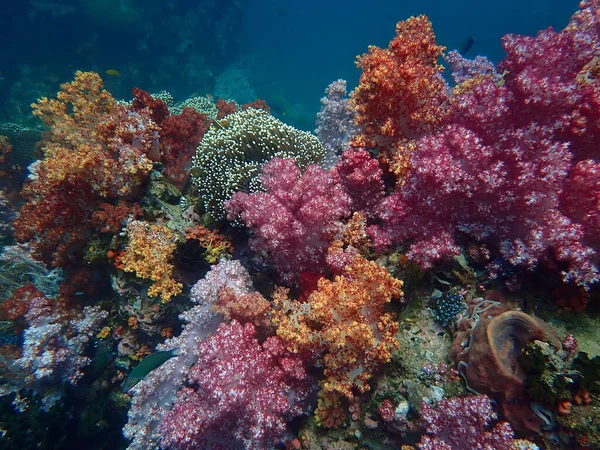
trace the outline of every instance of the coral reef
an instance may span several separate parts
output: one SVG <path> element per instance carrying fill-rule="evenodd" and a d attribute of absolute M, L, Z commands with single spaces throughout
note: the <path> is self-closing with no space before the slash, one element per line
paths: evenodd
<path fill-rule="evenodd" d="M 293 158 L 302 170 L 312 163 L 318 163 L 324 155 L 324 150 L 318 139 L 309 133 L 300 131 L 284 124 L 263 110 L 250 108 L 245 111 L 230 114 L 225 120 L 215 121 L 211 128 L 205 135 L 193 159 L 192 178 L 198 188 L 204 208 L 214 219 L 219 220 L 225 217 L 224 203 L 236 192 L 255 192 L 261 189 L 258 178 L 264 164 L 273 157 Z"/>
<path fill-rule="evenodd" d="M 169 302 L 173 296 L 178 295 L 182 290 L 182 284 L 173 279 L 173 255 L 176 249 L 176 240 L 173 231 L 162 225 L 149 223 L 137 220 L 133 220 L 128 223 L 126 230 L 129 242 L 121 258 L 124 272 L 134 272 L 140 278 L 150 279 L 152 283 L 148 290 L 148 295 L 152 297 L 160 297 L 163 303 Z"/>
<path fill-rule="evenodd" d="M 195 83 L 190 99 L 178 103 L 165 90 L 155 94 L 134 87 L 132 101 L 117 100 L 104 88 L 100 74 L 80 71 L 52 97 L 52 77 L 46 71 L 11 84 L 9 102 L 39 94 L 33 109 L 40 133 L 9 123 L 0 124 L 0 232 L 3 242 L 0 264 L 0 447 L 123 448 L 142 450 L 206 448 L 311 450 L 369 448 L 480 449 L 599 448 L 600 372 L 597 281 L 600 264 L 600 164 L 596 153 L 600 124 L 600 1 L 584 0 L 564 30 L 546 29 L 533 37 L 508 35 L 502 40 L 506 55 L 497 66 L 481 56 L 470 60 L 437 44 L 429 18 L 420 15 L 398 23 L 388 48 L 371 47 L 357 62 L 363 74 L 348 100 L 343 79 L 328 86 L 317 120 L 319 138 L 275 120 L 266 101 L 256 100 L 248 80 L 250 66 L 205 60 L 207 52 L 189 50 L 199 42 L 224 44 L 210 52 L 222 56 L 242 1 L 224 0 L 212 25 L 206 19 L 214 6 L 122 2 L 123 16 L 109 19 L 118 30 L 128 20 L 131 34 L 116 36 L 125 48 L 133 38 L 142 53 L 152 48 L 153 72 L 179 62 L 178 70 Z M 118 93 L 146 77 L 137 66 L 103 68 L 111 92 Z M 274 98 L 274 113 L 290 121 L 302 117 L 302 106 Z M 186 38 L 168 58 L 160 54 L 177 27 Z M 147 12 L 165 10 L 162 32 L 142 22 Z M 24 136 L 37 136 L 45 130 L 36 149 Z M 153 86 L 162 75 L 154 73 L 141 84 Z M 20 176 L 20 161 L 27 161 L 29 174 Z M 119 2 L 110 0 L 105 12 L 115 11 Z M 29 121 L 21 111 L 13 120 Z"/>
<path fill-rule="evenodd" d="M 266 191 L 249 194 L 239 192 L 234 194 L 225 205 L 230 220 L 241 219 L 245 225 L 254 231 L 254 235 L 248 243 L 255 252 L 265 252 L 283 281 L 290 283 L 296 283 L 301 272 L 325 270 L 325 255 L 330 237 L 335 234 L 341 218 L 349 215 L 350 198 L 345 193 L 342 184 L 316 165 L 308 166 L 303 175 L 293 159 L 272 158 L 264 167 L 258 181 Z"/>

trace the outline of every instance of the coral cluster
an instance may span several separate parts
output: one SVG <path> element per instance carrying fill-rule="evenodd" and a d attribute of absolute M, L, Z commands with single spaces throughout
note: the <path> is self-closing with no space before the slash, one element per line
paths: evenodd
<path fill-rule="evenodd" d="M 508 72 L 500 83 L 494 75 L 477 75 L 463 82 L 448 101 L 447 115 L 437 115 L 438 124 L 413 142 L 414 150 L 410 152 L 409 171 L 400 190 L 382 201 L 379 211 L 382 226 L 371 227 L 372 238 L 380 248 L 391 242 L 410 243 L 408 257 L 426 269 L 439 259 L 458 253 L 457 234 L 464 233 L 493 247 L 513 265 L 532 269 L 542 260 L 552 258 L 560 263 L 564 279 L 588 287 L 598 279 L 598 255 L 594 236 L 596 211 L 589 202 L 582 200 L 571 201 L 581 189 L 589 189 L 583 198 L 595 198 L 597 187 L 595 166 L 593 146 L 599 131 L 600 110 L 597 94 L 600 84 L 589 68 L 599 39 L 597 30 L 586 17 L 597 10 L 597 5 L 583 3 L 582 10 L 565 29 L 559 32 L 548 30 L 540 32 L 537 37 L 507 36 L 503 41 L 507 55 L 499 66 Z M 386 110 L 388 100 L 374 96 L 382 109 Z M 394 76 L 402 76 L 404 72 L 398 67 L 393 70 Z M 402 118 L 410 124 L 410 116 L 402 113 Z M 379 87 L 376 93 L 383 95 L 387 90 Z M 364 77 L 371 77 L 371 72 L 365 70 Z M 377 135 L 388 136 L 382 129 Z"/>
<path fill-rule="evenodd" d="M 288 352 L 280 338 L 272 337 L 261 344 L 257 340 L 254 326 L 250 324 L 244 326 L 234 321 L 229 324 L 222 324 L 215 334 L 199 345 L 199 358 L 187 375 L 190 386 L 180 390 L 173 408 L 165 418 L 162 426 L 163 434 L 162 446 L 176 449 L 200 449 L 214 447 L 220 444 L 229 446 L 242 444 L 245 449 L 257 449 L 271 448 L 275 444 L 282 441 L 286 431 L 286 422 L 302 413 L 311 390 L 311 383 L 302 361 L 299 357 Z"/>
<path fill-rule="evenodd" d="M 264 110 L 251 108 L 228 115 L 225 119 L 215 121 L 204 137 L 193 159 L 192 177 L 199 191 L 204 208 L 214 219 L 219 220 L 225 217 L 224 203 L 236 192 L 255 192 L 261 189 L 258 179 L 264 164 L 273 157 L 294 158 L 299 167 L 303 169 L 312 163 L 317 163 L 324 157 L 324 150 L 318 139 L 309 133 L 297 130 L 279 121 Z"/>
<path fill-rule="evenodd" d="M 421 15 L 398 23 L 396 27 L 396 36 L 385 50 L 371 45 L 368 53 L 358 57 L 357 65 L 362 71 L 358 87 L 352 92 L 351 100 L 356 112 L 356 123 L 363 126 L 363 131 L 352 139 L 352 146 L 393 150 L 405 138 L 412 139 L 433 130 L 442 122 L 445 115 L 444 105 L 447 99 L 447 87 L 441 75 L 443 67 L 436 62 L 446 48 L 437 45 L 430 21 L 426 16 Z"/>
<path fill-rule="evenodd" d="M 24 332 L 24 339 L 21 357 L 15 362 L 25 373 L 25 384 L 61 382 L 76 384 L 83 375 L 82 368 L 89 364 L 91 360 L 85 353 L 86 346 L 98 331 L 102 322 L 108 315 L 107 311 L 102 311 L 98 306 L 86 307 L 79 313 L 65 309 L 63 305 L 46 298 L 38 291 L 28 296 L 26 300 L 27 310 L 24 315 L 28 327 Z"/>
<path fill-rule="evenodd" d="M 291 282 L 297 282 L 300 273 L 307 270 L 314 271 L 325 270 L 325 255 L 330 239 L 337 231 L 340 219 L 349 215 L 350 200 L 340 183 L 319 167 L 315 165 L 308 166 L 302 175 L 294 160 L 274 158 L 265 165 L 258 181 L 267 191 L 249 194 L 238 192 L 226 204 L 229 219 L 234 220 L 238 218 L 255 232 L 249 243 L 253 251 L 266 253 L 282 279 Z"/>
<path fill-rule="evenodd" d="M 325 163 L 328 166 L 335 164 L 338 156 L 347 148 L 351 138 L 357 133 L 358 127 L 354 124 L 355 114 L 353 109 L 350 105 L 347 96 L 347 92 L 346 81 L 341 79 L 331 83 L 325 91 L 326 97 L 321 98 L 321 108 L 317 116 L 317 129 L 314 131 L 326 150 Z"/>
<path fill-rule="evenodd" d="M 172 259 L 177 246 L 174 232 L 163 225 L 149 223 L 137 220 L 131 220 L 126 228 L 129 241 L 121 260 L 125 272 L 134 272 L 138 277 L 151 280 L 152 284 L 148 290 L 148 295 L 152 297 L 160 297 L 163 303 L 169 302 L 172 297 L 178 295 L 182 289 L 182 284 L 173 279 L 173 268 Z"/>
<path fill-rule="evenodd" d="M 447 450 L 478 449 L 511 450 L 513 442 L 513 432 L 509 423 L 505 422 L 494 423 L 497 419 L 497 414 L 493 411 L 491 399 L 484 395 L 479 395 L 460 398 L 453 398 L 441 401 L 434 407 L 424 402 L 420 412 L 427 433 L 417 445 L 422 450 Z"/>
<path fill-rule="evenodd" d="M 345 275 L 336 276 L 333 282 L 323 278 L 318 283 L 317 289 L 308 297 L 306 303 L 290 300 L 282 292 L 273 298 L 279 310 L 274 313 L 274 320 L 278 327 L 277 335 L 283 338 L 294 352 L 305 352 L 321 348 L 325 353 L 323 360 L 325 378 L 321 387 L 326 391 L 352 398 L 355 392 L 361 393 L 369 390 L 368 381 L 379 366 L 390 361 L 392 353 L 398 346 L 395 336 L 398 326 L 389 313 L 384 312 L 385 305 L 393 299 L 402 299 L 402 282 L 394 278 L 383 268 L 357 255 L 347 268 Z"/>

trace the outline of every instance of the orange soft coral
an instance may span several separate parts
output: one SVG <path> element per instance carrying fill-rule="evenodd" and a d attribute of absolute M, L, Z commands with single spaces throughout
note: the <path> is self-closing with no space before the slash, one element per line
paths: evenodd
<path fill-rule="evenodd" d="M 43 180 L 34 187 L 38 189 L 49 183 L 58 183 L 73 177 L 80 178 L 90 185 L 94 193 L 103 197 L 118 197 L 133 196 L 152 168 L 152 162 L 145 156 L 151 149 L 157 138 L 158 127 L 152 121 L 147 111 L 133 112 L 122 106 L 117 106 L 115 99 L 104 89 L 99 75 L 92 72 L 77 72 L 74 81 L 62 84 L 56 99 L 42 98 L 32 105 L 33 113 L 51 128 L 50 138 L 42 145 L 45 157 L 41 162 L 38 174 Z"/>
<path fill-rule="evenodd" d="M 359 56 L 357 64 L 363 71 L 357 88 L 352 95 L 352 103 L 356 110 L 356 122 L 364 126 L 364 132 L 354 139 L 353 145 L 363 147 L 389 147 L 402 138 L 412 139 L 431 130 L 441 123 L 444 116 L 444 105 L 447 99 L 447 87 L 440 75 L 443 70 L 442 66 L 437 64 L 437 60 L 446 48 L 436 44 L 431 24 L 426 16 L 422 15 L 398 23 L 396 27 L 396 36 L 390 43 L 386 50 L 370 45 L 369 53 Z"/>
<path fill-rule="evenodd" d="M 200 244 L 201 247 L 205 249 L 204 258 L 209 264 L 216 264 L 222 256 L 228 254 L 232 254 L 234 251 L 230 238 L 223 234 L 219 233 L 219 229 L 211 230 L 201 225 L 197 225 L 186 229 L 186 239 L 190 239 L 197 240 Z"/>
<path fill-rule="evenodd" d="M 393 298 L 402 297 L 402 282 L 392 277 L 386 270 L 374 263 L 357 255 L 347 268 L 345 276 L 338 276 L 332 281 L 323 278 L 319 281 L 317 289 L 309 297 L 306 303 L 285 299 L 282 292 L 276 292 L 274 299 L 276 310 L 273 315 L 275 323 L 278 327 L 277 334 L 288 342 L 291 351 L 306 351 L 315 346 L 321 348 L 325 353 L 324 359 L 325 377 L 322 387 L 326 392 L 332 392 L 352 398 L 354 389 L 361 393 L 369 390 L 368 381 L 377 367 L 389 361 L 398 344 L 395 337 L 398 327 L 390 314 L 384 312 L 384 306 Z"/>
<path fill-rule="evenodd" d="M 408 169 L 411 145 L 411 140 L 431 131 L 441 124 L 446 114 L 446 106 L 448 98 L 447 86 L 441 75 L 443 67 L 436 62 L 446 48 L 436 44 L 435 37 L 430 22 L 426 16 L 422 15 L 398 23 L 396 27 L 396 36 L 390 43 L 387 50 L 371 45 L 368 53 L 358 57 L 357 66 L 362 69 L 359 85 L 352 94 L 351 102 L 356 111 L 355 123 L 363 126 L 363 131 L 352 139 L 351 145 L 357 147 L 377 148 L 383 151 L 380 158 L 383 165 L 403 179 Z"/>
<path fill-rule="evenodd" d="M 169 302 L 172 296 L 178 295 L 182 290 L 182 284 L 172 279 L 173 266 L 171 262 L 176 248 L 175 234 L 168 228 L 162 225 L 148 223 L 135 220 L 128 223 L 127 230 L 129 242 L 121 260 L 124 270 L 128 272 L 135 272 L 138 277 L 152 280 L 153 283 L 148 290 L 148 296 L 153 297 L 160 296 L 163 303 Z"/>
<path fill-rule="evenodd" d="M 257 327 L 265 327 L 269 325 L 269 314 L 271 307 L 271 303 L 257 292 L 239 295 L 231 288 L 225 288 L 219 291 L 217 302 L 213 305 L 213 309 L 223 315 L 228 321 L 233 319 L 243 323 L 251 323 Z"/>

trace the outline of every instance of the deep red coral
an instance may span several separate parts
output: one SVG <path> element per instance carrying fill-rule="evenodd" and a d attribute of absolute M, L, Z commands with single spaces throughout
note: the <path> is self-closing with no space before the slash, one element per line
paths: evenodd
<path fill-rule="evenodd" d="M 189 176 L 189 170 L 191 163 L 191 159 L 204 134 L 209 129 L 210 123 L 206 115 L 198 112 L 192 108 L 184 108 L 181 114 L 167 117 L 162 121 L 160 133 L 161 162 L 164 164 L 164 175 L 180 189 L 182 189 Z"/>
<path fill-rule="evenodd" d="M 267 112 L 268 113 L 270 113 L 270 108 L 264 100 L 260 99 L 257 99 L 252 102 L 245 104 L 242 105 L 241 109 L 245 111 L 246 109 L 250 108 L 261 109 Z"/>
<path fill-rule="evenodd" d="M 32 255 L 37 259 L 55 267 L 62 267 L 77 263 L 82 251 L 83 246 L 88 238 L 89 222 L 94 210 L 95 198 L 89 185 L 77 177 L 48 187 L 43 193 L 37 194 L 26 187 L 24 193 L 28 200 L 21 209 L 17 218 L 13 223 L 15 239 L 19 242 L 30 242 L 32 247 Z"/>
<path fill-rule="evenodd" d="M 234 101 L 227 101 L 220 98 L 215 104 L 218 110 L 217 119 L 222 119 L 228 115 L 234 113 L 238 111 L 238 109 Z"/>
<path fill-rule="evenodd" d="M 156 124 L 160 125 L 162 122 L 169 114 L 168 106 L 160 99 L 155 99 L 147 92 L 139 88 L 134 87 L 132 90 L 133 99 L 132 106 L 134 110 L 138 111 L 146 108 L 150 111 L 150 115 Z"/>

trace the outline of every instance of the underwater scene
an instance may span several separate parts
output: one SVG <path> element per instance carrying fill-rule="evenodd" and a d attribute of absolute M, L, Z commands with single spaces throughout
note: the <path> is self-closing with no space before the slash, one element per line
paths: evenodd
<path fill-rule="evenodd" d="M 169 450 L 505 450 L 600 449 L 600 0 L 509 0 L 488 5 L 471 0 L 448 2 L 217 0 L 26 0 L 0 4 L 0 450 Z"/>

